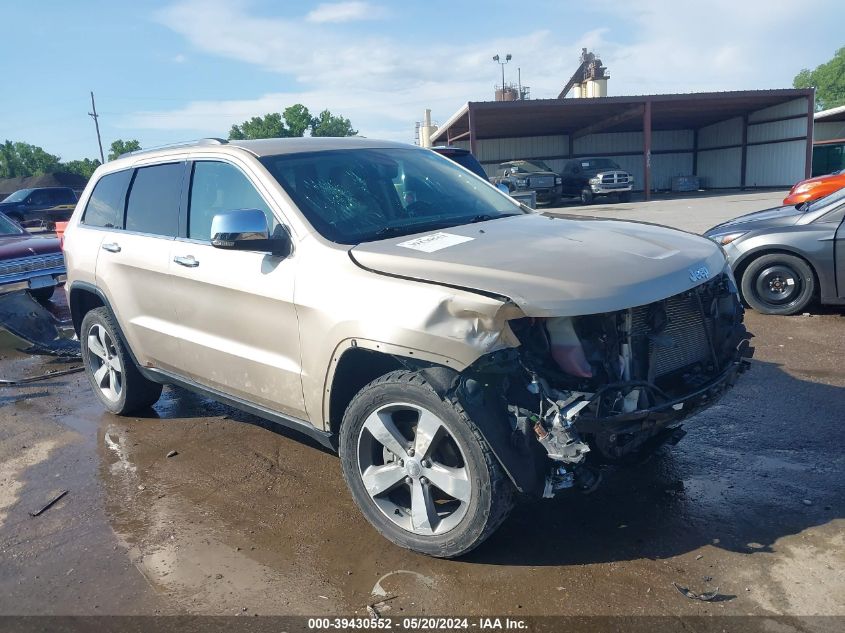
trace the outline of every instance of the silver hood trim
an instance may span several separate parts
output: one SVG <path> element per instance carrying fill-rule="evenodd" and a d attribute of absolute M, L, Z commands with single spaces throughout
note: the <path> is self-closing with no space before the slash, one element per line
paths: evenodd
<path fill-rule="evenodd" d="M 706 238 L 656 225 L 611 220 L 566 218 L 529 214 L 357 245 L 350 250 L 351 258 L 362 267 L 375 272 L 508 297 L 529 317 L 572 316 L 608 312 L 651 303 L 685 291 L 722 272 L 726 262 L 720 248 Z M 417 250 L 415 238 L 429 238 L 439 232 L 459 238 L 442 238 L 442 247 L 430 252 Z M 707 269 L 707 276 L 702 278 L 702 266 Z"/>

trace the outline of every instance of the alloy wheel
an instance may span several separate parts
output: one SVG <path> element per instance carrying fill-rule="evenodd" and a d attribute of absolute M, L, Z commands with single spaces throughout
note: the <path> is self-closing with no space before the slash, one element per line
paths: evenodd
<path fill-rule="evenodd" d="M 379 407 L 365 419 L 358 437 L 357 466 L 366 491 L 379 510 L 392 522 L 401 528 L 418 535 L 429 536 L 443 534 L 458 525 L 467 512 L 472 495 L 472 485 L 463 451 L 442 420 L 429 410 L 415 404 L 399 403 Z"/>
<path fill-rule="evenodd" d="M 91 326 L 87 335 L 87 342 L 89 366 L 95 383 L 105 397 L 109 400 L 115 402 L 119 400 L 123 389 L 123 368 L 114 341 L 109 333 L 102 325 L 96 323 Z"/>

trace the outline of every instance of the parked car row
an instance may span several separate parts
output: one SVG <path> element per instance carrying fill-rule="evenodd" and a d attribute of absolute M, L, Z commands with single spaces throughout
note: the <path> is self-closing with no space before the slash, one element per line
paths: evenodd
<path fill-rule="evenodd" d="M 621 202 L 629 202 L 635 179 L 612 159 L 584 157 L 570 160 L 566 162 L 561 173 L 556 172 L 542 160 L 513 160 L 500 163 L 496 169 L 495 175 L 489 178 L 492 183 L 511 194 L 534 192 L 538 203 L 552 205 L 566 198 L 577 198 L 584 204 L 590 204 L 598 197 L 613 197 Z M 433 147 L 434 151 L 451 159 L 483 178 L 488 178 L 484 168 L 467 149 L 448 147 Z"/>

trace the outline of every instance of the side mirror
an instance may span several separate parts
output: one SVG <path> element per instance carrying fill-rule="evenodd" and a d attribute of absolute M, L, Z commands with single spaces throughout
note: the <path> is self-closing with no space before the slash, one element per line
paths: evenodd
<path fill-rule="evenodd" d="M 292 253 L 292 241 L 287 231 L 281 231 L 280 235 L 271 237 L 266 217 L 263 211 L 255 209 L 229 211 L 218 213 L 213 217 L 211 227 L 211 245 L 220 249 L 262 252 L 268 253 L 277 257 L 286 257 Z"/>

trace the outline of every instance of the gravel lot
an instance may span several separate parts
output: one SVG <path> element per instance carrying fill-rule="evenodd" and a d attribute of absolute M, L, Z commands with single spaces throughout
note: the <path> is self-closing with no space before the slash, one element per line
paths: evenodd
<path fill-rule="evenodd" d="M 766 317 L 750 312 L 746 318 L 757 349 L 753 368 L 719 404 L 689 420 L 687 438 L 638 468 L 607 472 L 605 485 L 595 494 L 520 506 L 494 537 L 464 559 L 446 562 L 403 551 L 385 541 L 361 518 L 344 488 L 338 458 L 291 432 L 275 430 L 242 413 L 170 387 L 153 411 L 143 418 L 118 418 L 102 412 L 81 373 L 0 392 L 0 614 L 367 614 L 366 606 L 388 596 L 378 607 L 384 615 L 434 614 L 593 615 L 845 615 L 845 463 L 842 448 L 845 443 L 845 319 L 842 311 L 815 308 L 811 316 Z M 559 208 L 550 211 L 635 219 L 700 231 L 731 217 L 777 204 L 783 191 Z M 43 357 L 27 357 L 7 347 L 0 349 L 2 378 L 32 375 L 68 366 Z M 679 594 L 673 581 L 699 592 L 719 590 L 719 600 L 701 603 Z M 64 488 L 69 493 L 39 517 L 27 514 Z"/>

